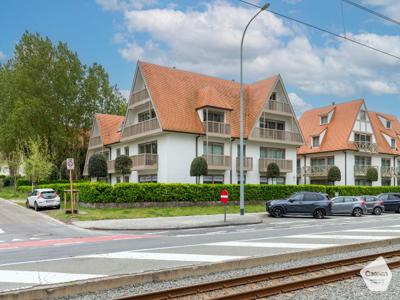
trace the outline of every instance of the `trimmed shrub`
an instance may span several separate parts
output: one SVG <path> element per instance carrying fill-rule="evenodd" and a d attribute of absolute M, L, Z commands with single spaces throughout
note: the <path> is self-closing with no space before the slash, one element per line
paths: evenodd
<path fill-rule="evenodd" d="M 266 174 L 267 178 L 275 178 L 279 177 L 280 173 L 280 171 L 279 166 L 275 163 L 271 163 L 267 165 L 267 170 Z"/>
<path fill-rule="evenodd" d="M 69 174 L 68 173 L 66 160 L 64 161 L 63 161 L 60 167 L 60 178 L 66 180 L 69 178 Z"/>
<path fill-rule="evenodd" d="M 89 160 L 88 167 L 89 176 L 98 178 L 99 177 L 106 177 L 108 174 L 107 165 L 107 161 L 103 154 L 95 154 L 91 156 Z"/>
<path fill-rule="evenodd" d="M 333 182 L 340 181 L 341 179 L 341 173 L 340 169 L 336 166 L 332 166 L 328 171 L 328 181 Z"/>
<path fill-rule="evenodd" d="M 373 182 L 378 180 L 378 173 L 377 169 L 373 167 L 369 167 L 367 170 L 367 172 L 366 176 L 369 181 Z"/>
<path fill-rule="evenodd" d="M 202 176 L 206 176 L 208 172 L 208 166 L 207 162 L 205 158 L 200 156 L 193 159 L 193 160 L 190 167 L 190 176 L 195 176 L 196 178 L 196 183 L 200 182 L 199 181 L 199 177 Z"/>
<path fill-rule="evenodd" d="M 121 155 L 115 159 L 115 172 L 123 175 L 132 173 L 131 172 L 132 164 L 132 160 L 129 156 L 125 155 Z"/>

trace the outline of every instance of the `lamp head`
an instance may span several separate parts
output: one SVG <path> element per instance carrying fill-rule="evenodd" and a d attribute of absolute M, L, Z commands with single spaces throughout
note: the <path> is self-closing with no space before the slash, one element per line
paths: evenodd
<path fill-rule="evenodd" d="M 262 12 L 263 10 L 267 10 L 269 8 L 270 4 L 268 3 L 267 3 L 265 4 L 261 7 Z"/>

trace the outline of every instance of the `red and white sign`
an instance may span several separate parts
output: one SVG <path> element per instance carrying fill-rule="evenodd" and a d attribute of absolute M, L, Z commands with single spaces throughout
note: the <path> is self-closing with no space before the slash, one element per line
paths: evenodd
<path fill-rule="evenodd" d="M 220 196 L 220 201 L 223 203 L 227 203 L 229 200 L 229 195 L 227 190 L 222 190 Z"/>
<path fill-rule="evenodd" d="M 72 158 L 67 158 L 66 162 L 67 161 L 66 165 L 67 163 L 67 170 L 74 170 L 74 159 Z"/>

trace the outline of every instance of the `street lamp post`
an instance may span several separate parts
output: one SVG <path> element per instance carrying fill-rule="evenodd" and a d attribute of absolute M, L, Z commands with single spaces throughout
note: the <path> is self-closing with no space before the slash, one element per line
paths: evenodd
<path fill-rule="evenodd" d="M 240 215 L 244 215 L 244 157 L 244 144 L 243 140 L 244 132 L 244 110 L 243 87 L 243 44 L 245 35 L 248 28 L 252 21 L 263 11 L 268 9 L 270 3 L 266 3 L 266 4 L 262 6 L 260 10 L 252 17 L 246 26 L 242 36 L 241 42 L 240 53 L 240 148 L 239 152 L 240 176 Z"/>

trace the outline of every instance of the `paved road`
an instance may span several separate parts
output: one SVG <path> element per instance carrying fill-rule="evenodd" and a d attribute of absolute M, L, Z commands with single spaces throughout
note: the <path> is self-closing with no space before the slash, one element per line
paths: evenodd
<path fill-rule="evenodd" d="M 301 217 L 293 218 L 267 218 L 264 224 L 218 228 L 140 232 L 110 232 L 84 231 L 56 222 L 41 214 L 0 200 L 0 256 L 0 291 L 22 288 L 43 284 L 56 283 L 119 274 L 133 273 L 203 263 L 229 260 L 252 256 L 267 255 L 327 247 L 358 242 L 400 237 L 400 214 L 387 214 L 380 216 L 365 216 L 360 218 L 348 217 L 333 217 L 322 220 Z"/>

